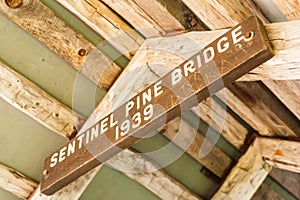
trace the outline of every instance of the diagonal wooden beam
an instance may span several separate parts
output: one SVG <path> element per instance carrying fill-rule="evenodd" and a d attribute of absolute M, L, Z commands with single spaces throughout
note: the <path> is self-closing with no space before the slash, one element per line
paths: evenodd
<path fill-rule="evenodd" d="M 300 142 L 296 141 L 268 138 L 259 137 L 254 139 L 254 140 L 245 153 L 238 161 L 236 165 L 232 169 L 221 186 L 215 194 L 212 199 L 251 199 L 251 198 L 270 171 L 272 167 L 295 172 L 300 173 L 300 161 L 299 156 Z"/>
<path fill-rule="evenodd" d="M 0 164 L 0 188 L 4 189 L 20 198 L 25 199 L 27 199 L 38 185 L 39 184 L 29 178 L 24 176 L 24 175 L 17 171 L 4 165 Z"/>
<path fill-rule="evenodd" d="M 289 20 L 299 20 L 300 18 L 300 5 L 298 0 L 273 0 L 273 1 L 281 11 L 287 18 Z"/>
<path fill-rule="evenodd" d="M 34 84 L 18 73 L 14 71 L 3 63 L 0 61 L 0 97 L 8 103 L 19 110 L 31 117 L 37 121 L 41 124 L 53 131 L 67 138 L 71 138 L 75 136 L 78 130 L 78 126 L 83 123 L 83 118 L 74 112 L 69 108 L 67 106 L 63 105 L 51 96 Z"/>
<path fill-rule="evenodd" d="M 239 199 L 247 200 L 251 198 L 257 190 L 267 176 L 270 171 L 272 167 L 265 163 L 260 152 L 260 146 L 257 138 L 250 146 L 247 151 L 243 154 L 236 164 L 232 169 L 221 186 L 211 199 L 226 199 L 230 200 Z"/>
<path fill-rule="evenodd" d="M 73 68 L 79 71 L 100 87 L 108 90 L 111 85 L 120 73 L 121 69 L 90 43 L 82 36 L 69 27 L 66 23 L 61 20 L 49 9 L 38 0 L 28 0 L 24 1 L 17 1 L 23 3 L 18 6 L 12 4 L 18 2 L 14 1 L 10 4 L 5 2 L 12 2 L 10 1 L 0 1 L 0 11 L 25 30 L 31 34 L 62 58 L 66 60 L 66 62 L 70 63 Z M 87 56 L 91 53 L 93 54 L 93 58 L 88 60 Z"/>

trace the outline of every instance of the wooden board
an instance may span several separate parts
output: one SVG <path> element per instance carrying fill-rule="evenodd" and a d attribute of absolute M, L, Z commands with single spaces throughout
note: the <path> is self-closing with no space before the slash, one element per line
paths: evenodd
<path fill-rule="evenodd" d="M 193 104 L 192 99 L 188 100 L 189 96 L 195 93 L 199 101 L 207 98 L 209 93 L 205 85 L 210 85 L 212 93 L 222 88 L 217 81 L 219 76 L 213 73 L 209 75 L 212 71 L 208 59 L 207 51 L 211 49 L 222 41 L 227 40 L 232 37 L 231 43 L 236 45 L 241 42 L 241 48 L 247 52 L 238 56 L 230 50 L 227 54 L 228 46 L 224 51 L 224 47 L 218 47 L 219 55 L 211 52 L 210 57 L 214 59 L 217 68 L 223 79 L 224 85 L 226 85 L 253 68 L 253 61 L 258 65 L 270 58 L 272 55 L 270 47 L 266 40 L 264 31 L 260 29 L 260 24 L 253 16 L 242 24 L 235 27 L 230 31 L 209 45 L 201 52 L 182 64 L 164 77 L 121 106 L 108 116 L 104 118 L 88 129 L 78 137 L 46 159 L 45 164 L 45 170 L 42 187 L 42 191 L 46 194 L 51 194 L 89 170 L 106 160 L 116 153 L 127 147 L 137 140 L 137 136 L 141 136 L 154 128 L 158 128 L 159 126 L 175 117 L 178 112 L 178 107 L 181 103 L 181 111 L 186 110 Z M 151 112 L 153 105 L 144 103 L 141 107 L 138 103 L 140 95 L 143 95 L 152 90 L 155 98 L 154 105 L 157 101 L 164 110 L 160 109 Z M 134 123 L 131 128 L 125 128 L 130 125 L 129 120 L 125 126 L 129 112 L 138 125 Z M 87 140 L 87 146 L 82 145 L 82 138 L 90 135 L 90 133 L 98 136 Z M 190 86 L 187 86 L 185 81 L 178 80 L 178 73 L 183 72 Z M 191 69 L 191 61 L 193 67 L 198 61 L 198 66 L 201 66 L 200 71 Z M 137 116 L 142 115 L 143 112 L 144 120 L 138 120 Z M 76 154 L 70 153 L 74 147 L 77 147 Z M 203 54 L 204 59 L 199 63 L 200 54 Z M 160 121 L 160 117 L 166 117 L 166 121 Z M 118 125 L 118 120 L 125 120 L 122 124 Z M 206 81 L 199 73 L 205 74 Z M 138 106 L 136 110 L 131 110 L 133 106 Z M 116 129 L 119 133 L 112 129 L 116 124 Z M 99 135 L 98 128 L 103 130 Z M 249 33 L 253 33 L 242 36 L 243 33 Z M 169 99 L 169 101 L 162 101 L 161 99 Z M 96 141 L 101 142 L 101 147 Z M 128 132 L 133 128 L 134 132 Z M 184 90 L 180 89 L 183 87 L 187 88 Z M 61 177 L 57 176 L 61 173 Z"/>
<path fill-rule="evenodd" d="M 82 36 L 69 27 L 66 23 L 61 20 L 49 9 L 38 0 L 28 0 L 18 7 L 16 8 L 11 8 L 3 1 L 0 2 L 0 10 L 13 21 L 44 44 L 71 65 L 75 69 L 79 71 L 100 87 L 108 90 L 121 71 L 119 67 L 110 60 L 101 52 L 91 44 Z M 86 56 L 93 53 L 93 59 Z"/>

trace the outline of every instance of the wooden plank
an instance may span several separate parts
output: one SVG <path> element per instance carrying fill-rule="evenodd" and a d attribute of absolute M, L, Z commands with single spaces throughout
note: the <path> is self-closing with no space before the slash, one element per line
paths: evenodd
<path fill-rule="evenodd" d="M 213 199 L 241 199 L 246 200 L 251 198 L 257 190 L 267 176 L 270 171 L 272 167 L 264 162 L 260 153 L 260 146 L 259 141 L 255 140 L 248 149 L 242 156 L 238 161 L 236 165 L 232 168 L 230 172 L 221 186 L 212 198 Z"/>
<path fill-rule="evenodd" d="M 48 157 L 45 161 L 45 173 L 42 180 L 42 192 L 49 195 L 93 168 L 117 153 L 131 145 L 150 131 L 173 119 L 179 113 L 190 108 L 191 106 L 196 104 L 196 98 L 201 101 L 209 96 L 207 85 L 209 85 L 212 93 L 222 89 L 223 85 L 218 82 L 220 75 L 225 86 L 255 67 L 254 63 L 258 65 L 272 57 L 272 52 L 271 48 L 266 40 L 265 32 L 261 29 L 261 24 L 255 17 L 251 17 L 228 32 L 216 40 L 182 64 L 155 83 L 151 85 L 110 114 L 85 130 L 81 135 L 71 141 Z M 239 56 L 231 50 L 227 54 L 228 47 L 223 52 L 219 50 L 219 54 L 215 53 L 211 53 L 210 61 L 205 56 L 205 52 L 214 47 L 221 41 L 233 37 L 227 45 L 240 44 L 247 54 L 240 53 Z M 141 106 L 138 102 L 141 95 L 150 91 L 154 91 L 152 98 L 156 97 L 153 102 L 145 103 Z M 184 73 L 188 85 L 181 79 L 174 79 L 180 72 Z M 209 63 L 214 59 L 217 75 L 212 71 Z M 192 62 L 195 69 L 187 73 L 187 67 Z M 143 120 L 139 121 L 134 115 L 143 113 Z M 130 123 L 129 116 L 129 112 L 138 125 Z M 254 37 L 249 40 L 247 35 L 243 36 L 241 35 L 252 32 Z M 203 53 L 205 59 L 199 62 L 200 57 Z M 198 67 L 202 66 L 198 72 L 195 67 L 198 61 Z M 73 153 L 62 153 L 65 151 L 69 151 L 74 148 Z M 86 140 L 86 145 L 82 145 L 83 136 Z M 240 36 L 238 40 L 236 34 L 238 30 Z M 158 102 L 160 106 L 154 109 L 154 107 Z M 137 109 L 132 109 L 134 105 L 138 105 Z M 109 120 L 109 125 L 102 125 Z M 124 122 L 128 128 L 124 129 Z M 96 136 L 90 136 L 91 133 Z M 204 78 L 201 74 L 205 74 Z"/>
<path fill-rule="evenodd" d="M 77 125 L 81 124 L 83 119 L 82 117 L 72 112 L 71 109 L 63 105 L 51 96 L 45 92 L 37 86 L 16 72 L 15 72 L 4 64 L 0 62 L 0 96 L 7 102 L 14 107 L 23 112 L 51 130 L 68 138 L 74 137 L 78 129 Z"/>
<path fill-rule="evenodd" d="M 298 0 L 273 0 L 274 2 L 281 11 L 287 18 L 289 20 L 299 20 L 300 18 L 300 1 Z"/>
<path fill-rule="evenodd" d="M 185 29 L 168 11 L 165 7 L 155 0 L 145 1 L 137 0 L 139 1 L 129 0 L 121 0 L 117 2 L 110 0 L 103 0 L 104 4 L 105 3 L 116 12 L 119 14 L 127 21 L 136 29 L 146 37 L 148 38 L 160 36 L 167 34 L 167 32 L 176 31 L 181 31 Z"/>
<path fill-rule="evenodd" d="M 126 149 L 107 161 L 108 164 L 112 166 L 117 166 L 117 168 L 122 170 L 127 176 L 134 180 L 143 185 L 155 194 L 162 199 L 186 199 L 195 200 L 202 199 L 188 190 L 181 184 L 165 173 L 162 168 L 156 165 L 144 156 L 140 154 L 136 154 Z"/>
<path fill-rule="evenodd" d="M 252 198 L 250 199 L 254 200 L 258 200 L 267 199 L 265 200 L 271 199 L 269 200 L 273 199 L 280 200 L 284 200 L 286 199 L 282 197 L 275 191 L 267 185 L 263 183 L 259 188 Z"/>
<path fill-rule="evenodd" d="M 269 80 L 263 80 L 263 83 L 275 94 L 277 98 L 279 98 L 290 111 L 300 120 L 300 111 L 299 107 L 300 103 L 300 93 L 299 95 L 300 87 L 300 80 L 290 81 Z"/>
<path fill-rule="evenodd" d="M 116 14 L 113 11 L 100 1 L 82 0 L 81 1 L 69 0 L 67 1 L 57 0 L 59 3 L 85 23 L 117 49 L 121 54 L 126 56 L 127 58 L 131 58 L 134 53 L 138 48 L 144 39 L 136 32 L 126 23 Z"/>
<path fill-rule="evenodd" d="M 250 109 L 252 114 L 257 116 L 261 122 L 268 126 L 262 127 L 255 126 L 255 128 L 261 135 L 272 136 L 290 137 L 295 136 L 299 136 L 299 132 L 300 128 L 299 119 L 294 116 L 291 111 L 285 107 L 282 103 L 264 84 L 255 82 L 237 82 L 228 87 L 231 92 Z M 247 121 L 250 121 L 249 117 L 247 117 Z"/>
<path fill-rule="evenodd" d="M 269 175 L 271 177 L 278 183 L 284 187 L 284 188 L 298 199 L 300 199 L 300 192 L 299 188 L 300 182 L 300 174 L 298 173 L 288 171 L 284 170 L 276 169 L 278 168 L 273 168 Z"/>
<path fill-rule="evenodd" d="M 255 15 L 259 17 L 263 22 L 267 22 L 267 20 L 251 0 L 219 0 L 221 1 L 207 0 L 198 1 L 192 0 L 182 0 L 210 29 L 218 29 L 231 27 L 235 24 L 242 21 L 251 15 Z"/>
<path fill-rule="evenodd" d="M 15 170 L 4 165 L 0 164 L 0 188 L 4 189 L 22 199 L 27 199 L 38 185 L 36 182 L 27 177 Z"/>
<path fill-rule="evenodd" d="M 201 146 L 204 142 L 205 138 L 201 134 L 196 132 L 189 124 L 178 117 L 163 126 L 162 133 L 165 136 L 188 153 L 189 155 L 197 161 L 202 164 L 208 169 L 216 175 L 221 178 L 225 176 L 227 172 L 231 167 L 232 161 L 227 155 L 218 148 L 214 147 L 209 154 L 205 157 L 200 157 L 199 154 Z"/>
<path fill-rule="evenodd" d="M 31 0 L 27 1 L 24 1 L 20 7 L 12 8 L 7 5 L 4 0 L 0 2 L 0 10 L 7 16 L 25 30 L 31 34 L 57 54 L 71 64 L 72 67 L 79 71 L 94 82 L 98 86 L 107 90 L 109 88 L 121 71 L 119 67 L 113 63 L 84 38 L 69 27 L 62 21 L 50 10 L 39 1 L 37 0 Z M 92 59 L 88 59 L 87 56 L 91 53 L 97 55 Z"/>
<path fill-rule="evenodd" d="M 299 35 L 300 20 L 296 21 L 278 23 L 266 24 L 265 26 L 268 33 L 268 36 L 273 48 L 275 55 L 272 59 L 254 70 L 250 73 L 240 79 L 245 81 L 250 80 L 272 79 L 279 80 L 295 80 L 300 79 L 300 59 L 297 53 L 294 52 L 300 52 L 300 33 Z"/>
<path fill-rule="evenodd" d="M 299 149 L 300 142 L 298 141 L 293 141 L 277 139 L 265 138 L 260 138 L 259 141 L 259 146 L 262 157 L 264 161 L 270 165 L 280 169 L 286 170 L 294 172 L 300 173 L 300 160 L 299 155 L 300 147 Z"/>

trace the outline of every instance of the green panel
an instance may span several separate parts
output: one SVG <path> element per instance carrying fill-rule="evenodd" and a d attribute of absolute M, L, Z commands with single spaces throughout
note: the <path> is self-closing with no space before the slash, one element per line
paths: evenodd
<path fill-rule="evenodd" d="M 93 83 L 82 76 L 67 63 L 46 47 L 14 23 L 6 18 L 0 12 L 0 59 L 1 59 L 14 69 L 42 88 L 57 99 L 72 108 L 73 92 L 74 90 L 77 95 L 75 96 L 81 99 L 76 101 L 74 109 L 85 116 L 88 116 L 93 111 L 95 107 L 105 94 L 105 91 L 96 87 Z"/>
<path fill-rule="evenodd" d="M 1 129 L 0 134 L 0 162 L 5 165 L 19 171 L 35 180 L 39 181 L 42 173 L 42 168 L 45 157 L 49 155 L 58 148 L 68 141 L 61 136 L 52 132 L 48 129 L 41 125 L 31 118 L 19 111 L 0 99 L 0 125 Z"/>
<path fill-rule="evenodd" d="M 18 198 L 17 196 L 15 196 L 12 194 L 0 188 L 0 199 L 3 200 L 19 200 L 22 198 Z"/>
<path fill-rule="evenodd" d="M 126 176 L 118 171 L 106 166 L 104 166 L 95 177 L 91 183 L 85 191 L 79 200 L 138 200 L 158 200 L 159 198 L 151 192 L 138 183 L 130 179 Z"/>
<path fill-rule="evenodd" d="M 179 181 L 189 189 L 200 196 L 205 198 L 209 198 L 217 188 L 218 184 L 213 181 L 206 176 L 201 173 L 202 165 L 185 153 L 178 147 L 172 143 L 166 138 L 159 133 L 151 137 L 142 140 L 132 146 L 132 148 L 141 153 L 153 152 L 158 150 L 160 153 L 148 155 L 148 157 L 156 162 L 160 166 L 164 166 L 166 163 L 166 161 L 171 164 L 163 168 L 168 174 L 174 178 Z M 165 145 L 169 145 L 169 149 L 165 151 L 161 151 L 162 148 L 167 146 Z M 177 157 L 178 155 L 182 155 L 177 159 L 172 159 Z"/>

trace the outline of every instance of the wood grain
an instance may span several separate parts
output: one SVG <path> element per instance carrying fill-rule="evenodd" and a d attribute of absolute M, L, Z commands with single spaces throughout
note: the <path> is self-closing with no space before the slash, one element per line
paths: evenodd
<path fill-rule="evenodd" d="M 114 81 L 120 72 L 120 68 L 109 60 L 104 54 L 99 51 L 82 36 L 69 27 L 66 23 L 61 20 L 49 9 L 37 0 L 25 0 L 20 8 L 12 8 L 8 7 L 4 0 L 0 2 L 0 10 L 13 21 L 40 41 L 62 58 L 66 60 L 75 69 L 79 71 L 94 82 L 98 86 L 107 90 Z M 85 58 L 92 52 L 98 54 L 97 60 L 90 61 L 92 60 Z"/>
<path fill-rule="evenodd" d="M 300 1 L 298 0 L 273 0 L 274 2 L 281 11 L 287 18 L 289 20 L 299 20 L 300 18 Z"/>
<path fill-rule="evenodd" d="M 4 100 L 17 109 L 23 112 L 51 130 L 68 138 L 74 137 L 77 132 L 77 126 L 82 122 L 83 118 L 77 114 L 73 113 L 71 109 L 63 105 L 51 96 L 28 80 L 21 75 L 15 72 L 4 64 L 0 62 L 0 95 Z"/>
<path fill-rule="evenodd" d="M 36 182 L 27 177 L 15 170 L 1 164 L 0 165 L 0 188 L 4 189 L 22 199 L 27 199 L 38 185 Z"/>
<path fill-rule="evenodd" d="M 267 176 L 271 169 L 269 165 L 264 162 L 260 153 L 260 146 L 256 139 L 238 161 L 236 165 L 232 168 L 230 172 L 221 186 L 215 194 L 212 199 L 241 199 L 246 200 L 251 198 L 257 190 Z"/>
<path fill-rule="evenodd" d="M 218 29 L 231 27 L 235 24 L 240 22 L 244 20 L 251 15 L 256 15 L 264 22 L 268 21 L 266 19 L 256 6 L 255 6 L 253 2 L 248 0 L 221 0 L 217 1 L 211 0 L 182 0 L 198 17 L 201 20 L 211 29 Z"/>
<path fill-rule="evenodd" d="M 57 0 L 58 4 L 59 3 L 85 23 L 100 35 L 123 55 L 130 59 L 134 53 L 143 41 L 144 39 L 125 22 L 115 13 L 108 7 L 100 1 L 90 0 L 83 0 L 79 1 L 71 0 L 65 1 L 61 0 Z"/>

